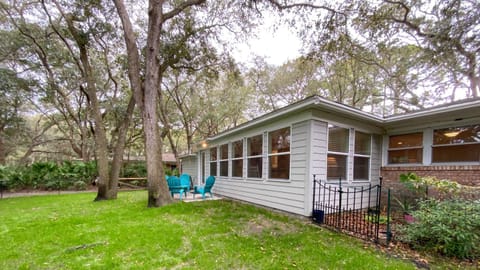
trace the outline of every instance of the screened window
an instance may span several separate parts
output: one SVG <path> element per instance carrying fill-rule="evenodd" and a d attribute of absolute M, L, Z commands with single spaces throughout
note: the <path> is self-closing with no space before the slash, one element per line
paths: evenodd
<path fill-rule="evenodd" d="M 262 165 L 263 161 L 262 157 L 263 141 L 262 135 L 257 135 L 247 139 L 247 174 L 249 178 L 262 178 Z"/>
<path fill-rule="evenodd" d="M 372 135 L 356 131 L 355 134 L 355 140 L 354 163 L 354 180 L 368 180 L 369 178 L 370 165 L 371 143 L 371 136 Z"/>
<path fill-rule="evenodd" d="M 269 143 L 269 178 L 276 179 L 289 179 L 290 173 L 290 127 L 273 131 L 268 133 Z"/>
<path fill-rule="evenodd" d="M 228 144 L 225 144 L 220 146 L 220 176 L 228 176 Z"/>
<path fill-rule="evenodd" d="M 217 148 L 215 147 L 210 149 L 210 174 L 214 176 L 218 175 L 217 174 Z"/>
<path fill-rule="evenodd" d="M 390 136 L 389 139 L 388 160 L 389 164 L 414 163 L 422 163 L 423 155 L 423 133 L 415 133 L 400 135 Z"/>
<path fill-rule="evenodd" d="M 476 162 L 480 161 L 480 125 L 458 127 L 434 130 L 432 152 L 432 162 Z"/>
<path fill-rule="evenodd" d="M 240 141 L 233 142 L 232 145 L 232 176 L 235 177 L 243 177 L 243 140 L 238 140 Z"/>
<path fill-rule="evenodd" d="M 347 163 L 349 147 L 349 129 L 338 127 L 333 125 L 329 125 L 328 136 L 328 143 L 327 166 L 327 180 L 333 180 L 346 179 L 347 175 Z"/>

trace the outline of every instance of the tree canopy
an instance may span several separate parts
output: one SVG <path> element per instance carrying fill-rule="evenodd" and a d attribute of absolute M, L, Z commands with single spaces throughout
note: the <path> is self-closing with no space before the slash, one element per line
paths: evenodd
<path fill-rule="evenodd" d="M 465 98 L 478 98 L 480 94 L 480 2 L 467 0 L 429 1 L 403 0 L 399 1 L 381 0 L 370 1 L 278 0 L 215 1 L 199 0 L 133 2 L 129 1 L 75 1 L 54 0 L 50 1 L 0 1 L 0 103 L 0 164 L 10 161 L 24 164 L 39 159 L 69 159 L 96 160 L 100 179 L 97 200 L 116 198 L 118 175 L 125 151 L 145 156 L 148 169 L 149 193 L 148 206 L 159 206 L 170 202 L 161 165 L 161 152 L 172 151 L 177 157 L 182 153 L 191 153 L 194 143 L 260 115 L 314 94 L 377 114 L 399 113 Z M 294 29 L 303 42 L 304 55 L 278 66 L 270 65 L 259 56 L 249 68 L 230 54 L 237 43 L 251 36 L 251 29 L 261 22 L 267 12 Z"/>

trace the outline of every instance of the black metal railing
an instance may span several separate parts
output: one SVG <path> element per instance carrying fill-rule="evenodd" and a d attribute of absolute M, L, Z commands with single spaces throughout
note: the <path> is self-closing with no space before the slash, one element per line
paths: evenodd
<path fill-rule="evenodd" d="M 329 183 L 316 179 L 316 175 L 313 175 L 313 198 L 312 217 L 314 222 L 326 225 L 335 229 L 352 234 L 365 239 L 378 242 L 380 218 L 381 190 L 382 178 L 378 184 L 374 185 L 370 184 L 366 186 L 342 185 L 342 181 L 340 178 L 338 183 Z"/>

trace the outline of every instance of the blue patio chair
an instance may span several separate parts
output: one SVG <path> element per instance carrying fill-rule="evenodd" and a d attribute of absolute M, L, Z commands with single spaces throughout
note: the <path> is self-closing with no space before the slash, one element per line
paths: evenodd
<path fill-rule="evenodd" d="M 195 194 L 200 194 L 202 195 L 202 199 L 205 199 L 205 194 L 208 193 L 209 193 L 211 198 L 213 198 L 213 194 L 212 194 L 211 190 L 215 182 L 215 177 L 213 176 L 209 176 L 206 180 L 205 185 L 203 186 L 197 186 L 199 185 L 194 186 L 193 197 L 194 198 L 195 198 Z"/>
<path fill-rule="evenodd" d="M 168 187 L 172 197 L 173 197 L 175 193 L 178 193 L 180 196 L 180 200 L 182 199 L 182 195 L 186 192 L 185 189 L 186 189 L 185 187 L 181 185 L 181 179 L 175 176 L 170 176 L 167 180 Z"/>
<path fill-rule="evenodd" d="M 191 191 L 190 190 L 191 184 L 191 179 L 190 175 L 186 174 L 182 174 L 180 177 L 180 184 L 184 189 L 185 196 L 187 196 L 187 192 Z"/>

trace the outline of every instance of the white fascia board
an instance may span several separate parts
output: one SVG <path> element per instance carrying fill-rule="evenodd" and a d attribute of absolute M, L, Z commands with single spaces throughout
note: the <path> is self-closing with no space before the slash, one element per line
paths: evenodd
<path fill-rule="evenodd" d="M 218 134 L 212 137 L 207 138 L 207 141 L 212 141 L 223 137 L 258 125 L 279 117 L 311 108 L 332 112 L 336 112 L 343 116 L 349 116 L 355 119 L 364 120 L 381 124 L 383 119 L 374 115 L 340 103 L 334 102 L 317 96 L 313 96 L 306 99 L 266 114 L 231 129 Z"/>
<path fill-rule="evenodd" d="M 242 124 L 234 128 L 227 130 L 216 135 L 212 137 L 207 138 L 207 141 L 212 141 L 234 133 L 236 133 L 268 121 L 296 111 L 299 111 L 307 108 L 312 105 L 317 104 L 317 96 L 312 97 L 284 107 L 263 115 L 259 117 Z"/>
<path fill-rule="evenodd" d="M 321 109 L 326 110 L 330 112 L 338 112 L 344 116 L 350 116 L 355 119 L 364 120 L 374 122 L 378 124 L 382 124 L 385 120 L 383 118 L 367 112 L 339 103 L 332 101 L 319 97 L 317 97 L 319 101 L 317 106 Z"/>
<path fill-rule="evenodd" d="M 384 123 L 392 123 L 398 121 L 407 120 L 416 118 L 420 117 L 431 116 L 437 115 L 442 113 L 446 113 L 463 109 L 480 108 L 480 99 L 477 99 L 470 102 L 454 104 L 444 106 L 430 109 L 427 109 L 423 111 L 412 112 L 405 114 L 387 117 L 385 118 Z"/>

